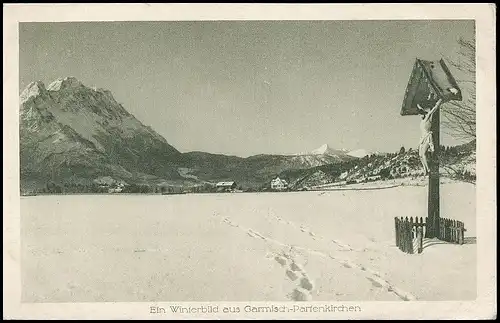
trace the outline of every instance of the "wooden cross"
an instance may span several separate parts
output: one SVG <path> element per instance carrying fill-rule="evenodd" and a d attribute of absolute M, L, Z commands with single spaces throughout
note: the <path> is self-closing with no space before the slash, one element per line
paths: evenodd
<path fill-rule="evenodd" d="M 437 237 L 439 233 L 440 205 L 440 181 L 439 170 L 440 140 L 440 110 L 439 108 L 434 113 L 432 121 L 431 130 L 433 134 L 432 138 L 434 146 L 434 152 L 430 154 L 429 166 L 430 166 L 428 178 L 429 182 L 428 195 L 428 222 L 431 222 L 427 231 L 426 236 L 430 238 Z"/>
<path fill-rule="evenodd" d="M 429 109 L 433 106 L 451 100 L 462 101 L 462 94 L 455 80 L 451 74 L 442 58 L 439 62 L 422 60 L 417 58 L 412 71 L 405 93 L 402 108 L 400 114 L 404 116 L 411 115 L 417 115 L 421 113 L 419 107 L 420 106 L 424 109 Z M 440 108 L 438 107 L 432 118 L 431 128 L 434 151 L 429 157 L 429 165 L 428 214 L 426 228 L 426 237 L 433 238 L 439 236 L 440 210 L 440 185 L 439 166 L 440 144 Z"/>

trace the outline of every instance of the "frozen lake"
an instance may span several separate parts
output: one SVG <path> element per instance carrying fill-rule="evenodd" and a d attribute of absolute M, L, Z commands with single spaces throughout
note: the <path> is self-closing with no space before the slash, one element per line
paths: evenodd
<path fill-rule="evenodd" d="M 394 216 L 426 216 L 427 187 L 398 187 L 384 190 L 358 191 L 161 195 L 120 195 L 38 196 L 21 198 L 22 296 L 24 302 L 175 301 L 276 301 L 299 300 L 331 301 L 412 300 L 469 300 L 476 298 L 476 244 L 458 245 L 443 244 L 432 245 L 419 255 L 407 255 L 396 248 L 394 240 Z M 475 186 L 465 183 L 441 184 L 441 216 L 463 221 L 467 229 L 466 236 L 475 237 Z"/>

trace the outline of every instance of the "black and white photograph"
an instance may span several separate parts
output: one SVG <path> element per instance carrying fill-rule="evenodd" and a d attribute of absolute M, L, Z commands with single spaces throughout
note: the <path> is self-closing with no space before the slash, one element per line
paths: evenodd
<path fill-rule="evenodd" d="M 494 95 L 480 97 L 478 74 L 478 21 L 474 19 L 273 19 L 141 20 L 90 21 L 17 21 L 17 75 L 10 80 L 18 92 L 9 94 L 17 104 L 3 107 L 15 112 L 14 173 L 18 186 L 10 191 L 18 208 L 19 301 L 23 304 L 143 303 L 145 316 L 211 314 L 211 318 L 225 318 L 224 314 L 305 314 L 335 319 L 338 312 L 348 315 L 362 314 L 364 302 L 400 304 L 439 301 L 474 302 L 482 297 L 477 284 L 482 274 L 477 257 L 493 238 L 481 241 L 480 227 L 497 215 L 479 211 L 480 174 L 478 145 L 486 138 L 496 141 L 495 132 L 480 136 L 479 112 L 494 115 Z M 204 305 L 188 306 L 183 302 L 197 302 Z M 216 303 L 240 304 L 225 307 Z"/>

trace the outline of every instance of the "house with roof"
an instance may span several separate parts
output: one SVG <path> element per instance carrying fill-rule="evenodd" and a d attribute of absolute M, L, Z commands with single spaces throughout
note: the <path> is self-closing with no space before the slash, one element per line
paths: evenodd
<path fill-rule="evenodd" d="M 108 188 L 108 193 L 121 193 L 125 187 L 125 184 L 122 182 L 118 182 L 112 187 Z"/>
<path fill-rule="evenodd" d="M 219 192 L 230 192 L 236 189 L 236 182 L 232 181 L 228 181 L 226 182 L 218 182 L 216 185 L 216 191 Z"/>
<path fill-rule="evenodd" d="M 288 188 L 288 184 L 287 181 L 278 177 L 277 177 L 271 181 L 271 189 L 281 191 L 281 190 L 285 190 Z"/>

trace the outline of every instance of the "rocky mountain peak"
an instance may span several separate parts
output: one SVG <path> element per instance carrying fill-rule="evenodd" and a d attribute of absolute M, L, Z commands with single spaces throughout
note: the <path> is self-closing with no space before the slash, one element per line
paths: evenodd
<path fill-rule="evenodd" d="M 35 82 L 31 82 L 23 91 L 20 96 L 20 103 L 22 104 L 29 100 L 30 98 L 34 98 L 47 92 L 47 90 L 43 82 L 41 81 L 37 81 Z"/>
<path fill-rule="evenodd" d="M 181 177 L 176 170 L 176 166 L 179 161 L 180 152 L 170 145 L 162 136 L 143 124 L 114 99 L 111 91 L 87 87 L 74 77 L 58 78 L 46 88 L 42 82 L 33 82 L 21 93 L 20 116 L 20 142 L 22 178 L 36 181 L 57 180 L 65 180 L 74 175 L 81 179 L 92 180 L 98 176 L 111 176 L 118 178 L 133 178 L 140 182 L 144 176 L 168 178 L 173 181 Z"/>
<path fill-rule="evenodd" d="M 65 77 L 63 78 L 59 78 L 50 84 L 47 89 L 49 91 L 58 91 L 68 89 L 75 89 L 80 88 L 85 86 L 79 81 L 79 80 L 74 77 Z"/>
<path fill-rule="evenodd" d="M 313 154 L 324 154 L 329 152 L 330 150 L 330 146 L 329 148 L 328 144 L 324 144 L 322 145 L 316 149 L 315 149 L 310 153 Z"/>
<path fill-rule="evenodd" d="M 332 148 L 327 144 L 326 143 L 310 152 L 311 155 L 323 155 L 336 156 L 340 156 L 345 155 L 347 151 L 343 149 L 334 149 Z"/>

